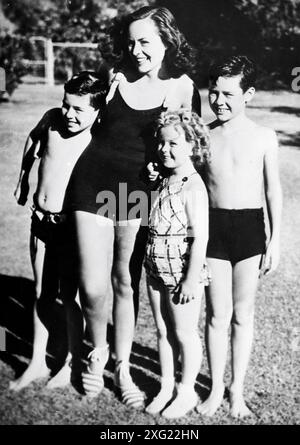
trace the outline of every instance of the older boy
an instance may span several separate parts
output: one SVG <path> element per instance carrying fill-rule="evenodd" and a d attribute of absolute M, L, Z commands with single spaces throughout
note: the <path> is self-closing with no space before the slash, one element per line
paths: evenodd
<path fill-rule="evenodd" d="M 211 125 L 211 163 L 207 165 L 205 177 L 210 200 L 210 232 L 207 253 L 207 259 L 212 275 L 212 283 L 208 289 L 207 300 L 208 304 L 207 339 L 208 355 L 212 379 L 212 388 L 208 399 L 197 407 L 198 412 L 209 416 L 213 415 L 222 402 L 224 391 L 223 379 L 227 355 L 228 329 L 231 324 L 232 360 L 232 382 L 230 388 L 230 412 L 235 417 L 243 417 L 251 413 L 247 407 L 243 395 L 244 379 L 250 355 L 253 335 L 254 301 L 263 256 L 265 253 L 265 274 L 269 273 L 276 269 L 279 259 L 279 239 L 282 199 L 277 157 L 278 147 L 275 132 L 252 121 L 245 115 L 246 105 L 254 96 L 255 70 L 253 63 L 246 56 L 235 56 L 214 64 L 211 68 L 209 79 L 209 103 L 217 118 Z M 265 240 L 264 219 L 262 207 L 262 186 L 264 182 L 265 194 L 270 225 L 270 237 L 267 249 L 265 251 Z"/>
<path fill-rule="evenodd" d="M 79 157 L 91 141 L 91 130 L 94 123 L 99 116 L 99 109 L 104 108 L 108 85 L 107 80 L 103 75 L 101 79 L 96 73 L 86 71 L 74 76 L 64 86 L 65 91 L 61 108 L 55 108 L 48 111 L 28 137 L 25 146 L 20 176 L 15 195 L 19 204 L 24 204 L 27 198 L 29 173 L 35 158 L 40 158 L 37 188 L 33 198 L 34 203 L 32 217 L 30 249 L 35 282 L 36 302 L 34 310 L 34 331 L 33 354 L 30 364 L 20 378 L 10 383 L 10 389 L 19 390 L 35 380 L 48 375 L 49 371 L 46 365 L 46 350 L 49 329 L 47 315 L 59 288 L 66 310 L 69 350 L 74 366 L 79 366 L 80 358 L 80 346 L 82 338 L 82 319 L 81 312 L 75 301 L 77 290 L 74 244 L 69 218 L 64 207 L 65 192 L 73 169 Z M 55 377 L 48 382 L 48 387 L 62 386 L 70 381 L 71 371 L 69 358 L 65 365 Z"/>

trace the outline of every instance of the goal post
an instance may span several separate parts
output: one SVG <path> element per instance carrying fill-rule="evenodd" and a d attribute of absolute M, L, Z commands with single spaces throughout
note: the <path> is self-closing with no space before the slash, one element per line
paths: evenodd
<path fill-rule="evenodd" d="M 51 39 L 47 39 L 45 43 L 45 54 L 46 62 L 45 66 L 46 82 L 48 86 L 54 86 L 54 55 L 53 44 Z"/>
<path fill-rule="evenodd" d="M 44 48 L 45 60 L 33 60 L 23 59 L 23 62 L 30 65 L 44 65 L 45 71 L 45 81 L 48 86 L 54 86 L 55 82 L 54 77 L 54 64 L 55 62 L 54 47 L 58 47 L 69 48 L 69 47 L 76 48 L 86 48 L 97 49 L 99 44 L 93 43 L 71 42 L 53 42 L 52 39 L 39 36 L 34 36 L 29 39 L 32 41 L 44 41 Z"/>

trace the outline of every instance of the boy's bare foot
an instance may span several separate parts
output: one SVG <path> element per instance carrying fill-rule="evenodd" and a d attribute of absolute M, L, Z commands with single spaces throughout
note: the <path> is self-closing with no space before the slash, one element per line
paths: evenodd
<path fill-rule="evenodd" d="M 50 371 L 44 362 L 42 364 L 38 364 L 31 362 L 28 367 L 22 375 L 17 379 L 9 383 L 9 389 L 14 391 L 18 391 L 26 387 L 32 382 L 39 379 L 49 377 Z"/>
<path fill-rule="evenodd" d="M 220 406 L 223 400 L 225 388 L 223 384 L 221 387 L 213 389 L 210 394 L 208 398 L 202 403 L 198 404 L 197 408 L 195 409 L 201 414 L 210 417 L 214 415 L 217 410 Z"/>
<path fill-rule="evenodd" d="M 230 413 L 233 417 L 238 418 L 243 418 L 247 416 L 249 416 L 253 414 L 249 408 L 246 405 L 243 395 L 241 394 L 230 392 Z"/>
<path fill-rule="evenodd" d="M 63 387 L 71 383 L 71 370 L 70 361 L 67 361 L 55 376 L 49 380 L 46 386 L 48 389 L 52 389 L 60 387 Z"/>

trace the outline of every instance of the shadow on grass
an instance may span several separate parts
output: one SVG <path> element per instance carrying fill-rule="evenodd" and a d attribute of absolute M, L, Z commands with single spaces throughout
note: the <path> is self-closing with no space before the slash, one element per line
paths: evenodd
<path fill-rule="evenodd" d="M 16 379 L 23 373 L 32 354 L 33 329 L 34 285 L 33 281 L 26 278 L 0 275 L 0 286 L 2 290 L 2 295 L 0 301 L 0 325 L 6 329 L 6 350 L 0 353 L 0 359 L 14 370 Z M 150 347 L 134 342 L 131 357 L 131 373 L 134 380 L 137 384 L 147 395 L 148 400 L 152 399 L 159 390 L 159 382 L 160 370 L 158 353 Z M 47 363 L 53 375 L 58 371 L 64 362 L 67 352 L 67 342 L 65 326 L 65 318 L 63 306 L 53 298 L 52 308 L 49 312 L 49 340 L 47 350 Z M 202 399 L 207 398 L 210 379 L 199 373 L 197 383 L 197 391 Z M 112 351 L 114 350 L 113 341 L 113 325 L 108 325 L 108 340 Z M 105 375 L 104 379 L 106 388 L 114 392 L 113 379 Z M 115 366 L 115 362 L 111 356 L 106 366 L 106 370 L 113 374 Z M 84 355 L 87 356 L 89 349 L 88 343 L 84 342 Z M 82 392 L 80 384 L 74 387 L 78 392 Z M 179 368 L 178 377 L 180 372 Z"/>
<path fill-rule="evenodd" d="M 34 284 L 31 280 L 21 277 L 16 277 L 0 275 L 1 298 L 0 301 L 0 325 L 4 327 L 6 331 L 5 353 L 1 354 L 0 358 L 14 369 L 16 379 L 22 374 L 27 365 L 23 359 L 29 360 L 32 355 L 33 325 L 34 289 Z M 47 326 L 49 329 L 49 335 L 47 363 L 53 374 L 55 374 L 61 366 L 64 361 L 67 350 L 67 344 L 64 319 L 64 311 L 62 305 L 53 299 L 51 303 L 51 310 L 48 315 Z"/>
<path fill-rule="evenodd" d="M 300 131 L 293 133 L 293 134 L 282 131 L 277 131 L 278 136 L 279 134 L 280 141 L 280 145 L 282 146 L 286 146 L 297 147 L 299 150 L 300 148 Z"/>
<path fill-rule="evenodd" d="M 277 112 L 287 114 L 293 114 L 299 117 L 300 117 L 300 108 L 296 107 L 284 106 L 274 106 L 276 107 L 271 107 L 270 110 L 272 112 Z"/>
<path fill-rule="evenodd" d="M 300 108 L 296 107 L 284 106 L 277 106 L 271 107 L 273 106 L 267 106 L 263 105 L 261 106 L 257 105 L 253 105 L 249 104 L 247 107 L 251 109 L 263 110 L 267 110 L 270 112 L 274 112 L 286 114 L 292 114 L 296 116 L 300 117 Z"/>

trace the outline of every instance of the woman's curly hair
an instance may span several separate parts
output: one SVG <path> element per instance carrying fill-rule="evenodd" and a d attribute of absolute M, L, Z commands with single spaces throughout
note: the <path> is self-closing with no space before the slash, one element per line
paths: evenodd
<path fill-rule="evenodd" d="M 165 61 L 168 72 L 171 77 L 179 77 L 183 74 L 189 74 L 192 70 L 195 64 L 195 51 L 187 42 L 184 36 L 178 28 L 175 18 L 167 8 L 163 7 L 150 7 L 146 6 L 141 8 L 134 12 L 120 18 L 116 18 L 113 25 L 110 30 L 109 35 L 109 39 L 103 46 L 99 48 L 103 58 L 106 60 L 118 70 L 126 69 L 131 63 L 128 52 L 127 39 L 128 31 L 130 24 L 138 20 L 149 18 L 153 21 L 158 31 L 160 37 L 166 48 Z"/>
<path fill-rule="evenodd" d="M 157 137 L 161 129 L 165 127 L 172 126 L 176 129 L 179 127 L 183 130 L 187 142 L 194 142 L 193 151 L 191 158 L 195 168 L 197 170 L 205 163 L 209 162 L 211 154 L 210 151 L 210 139 L 209 130 L 203 119 L 198 116 L 198 114 L 188 109 L 181 109 L 177 111 L 168 111 L 161 113 L 156 123 L 155 133 Z"/>

